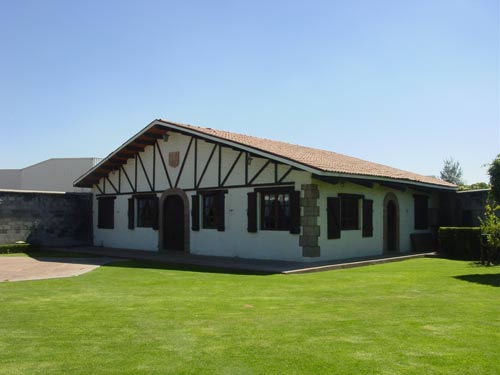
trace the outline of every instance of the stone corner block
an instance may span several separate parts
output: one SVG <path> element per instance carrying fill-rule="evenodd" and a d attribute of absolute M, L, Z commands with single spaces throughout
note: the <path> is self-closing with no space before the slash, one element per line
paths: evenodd
<path fill-rule="evenodd" d="M 319 257 L 320 255 L 320 247 L 318 246 L 304 246 L 303 249 L 303 257 Z"/>

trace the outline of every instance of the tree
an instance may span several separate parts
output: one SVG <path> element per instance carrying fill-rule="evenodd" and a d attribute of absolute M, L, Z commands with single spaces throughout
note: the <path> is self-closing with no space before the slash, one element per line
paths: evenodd
<path fill-rule="evenodd" d="M 482 236 L 481 255 L 481 263 L 488 266 L 493 262 L 497 261 L 500 248 L 500 219 L 498 214 L 500 211 L 500 206 L 493 207 L 488 204 L 485 207 L 485 211 L 484 218 L 479 218 Z"/>
<path fill-rule="evenodd" d="M 463 172 L 459 162 L 450 157 L 449 159 L 445 159 L 443 168 L 440 174 L 441 179 L 448 182 L 452 183 L 456 185 L 463 185 L 463 181 L 462 178 Z"/>
<path fill-rule="evenodd" d="M 469 185 L 460 185 L 458 188 L 458 190 L 462 191 L 469 190 L 488 189 L 490 188 L 490 185 L 484 182 L 479 182 Z"/>
<path fill-rule="evenodd" d="M 489 166 L 488 173 L 490 177 L 491 193 L 491 197 L 498 203 L 500 203 L 500 153 L 492 162 Z"/>

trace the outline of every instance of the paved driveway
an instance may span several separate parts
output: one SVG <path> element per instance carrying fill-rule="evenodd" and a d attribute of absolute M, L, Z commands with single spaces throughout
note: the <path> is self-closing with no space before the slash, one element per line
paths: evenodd
<path fill-rule="evenodd" d="M 35 280 L 44 279 L 68 277 L 80 275 L 93 270 L 105 264 L 115 261 L 117 259 L 104 257 L 94 258 L 41 258 L 19 257 L 12 257 L 0 257 L 0 282 L 9 281 Z"/>

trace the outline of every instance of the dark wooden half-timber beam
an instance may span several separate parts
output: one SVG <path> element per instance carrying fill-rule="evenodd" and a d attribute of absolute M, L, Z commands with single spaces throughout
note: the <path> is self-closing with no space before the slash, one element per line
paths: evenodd
<path fill-rule="evenodd" d="M 251 180 L 249 182 L 250 186 L 252 184 L 267 167 L 271 162 L 272 161 L 268 159 L 265 164 L 261 167 Z"/>
<path fill-rule="evenodd" d="M 217 145 L 215 144 L 211 151 L 211 152 L 207 161 L 200 177 L 195 187 L 196 188 L 198 188 L 200 185 L 202 181 L 208 167 L 212 159 L 217 147 Z"/>
<path fill-rule="evenodd" d="M 295 168 L 291 166 L 283 175 L 279 180 L 279 181 L 277 182 L 282 183 L 286 177 L 288 177 L 288 176 Z"/>
<path fill-rule="evenodd" d="M 144 165 L 141 157 L 139 153 L 137 155 L 137 159 L 138 159 L 141 166 L 144 174 L 146 178 L 146 180 L 152 192 L 153 191 L 154 191 L 153 185 L 152 185 L 148 175 L 146 169 Z M 136 172 L 137 174 L 137 171 Z"/>
<path fill-rule="evenodd" d="M 106 179 L 112 187 L 115 192 L 118 193 L 120 192 L 112 182 L 109 178 L 108 176 L 105 177 Z"/>
<path fill-rule="evenodd" d="M 126 171 L 122 166 L 121 169 L 121 170 L 125 176 L 127 181 L 128 181 L 129 184 L 132 191 L 135 192 L 136 192 L 136 189 L 135 189 L 133 184 Z"/>
<path fill-rule="evenodd" d="M 184 169 L 185 164 L 189 155 L 190 150 L 194 139 L 195 138 L 191 137 L 185 154 L 176 180 L 175 185 L 174 187 L 177 188 L 182 174 Z"/>
<path fill-rule="evenodd" d="M 98 189 L 101 194 L 104 194 L 103 190 L 102 190 L 98 184 L 99 183 L 93 185 Z"/>
<path fill-rule="evenodd" d="M 221 186 L 225 186 L 224 185 L 228 179 L 236 165 L 240 159 L 243 153 L 244 152 L 239 152 L 238 156 L 236 158 L 230 168 L 223 180 L 221 184 Z"/>
<path fill-rule="evenodd" d="M 172 188 L 173 187 L 166 165 L 163 155 L 161 151 L 160 145 L 156 141 L 156 147 L 160 156 L 160 159 L 166 175 L 168 181 L 169 187 L 170 188 Z"/>

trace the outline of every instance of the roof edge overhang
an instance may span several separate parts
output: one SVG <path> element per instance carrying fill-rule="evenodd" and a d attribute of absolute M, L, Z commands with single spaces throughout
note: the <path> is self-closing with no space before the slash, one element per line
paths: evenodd
<path fill-rule="evenodd" d="M 349 174 L 345 173 L 325 171 L 297 161 L 266 151 L 234 141 L 197 131 L 177 123 L 160 119 L 156 119 L 126 141 L 92 168 L 74 181 L 73 186 L 78 187 L 93 187 L 94 183 L 90 183 L 85 180 L 101 167 L 105 165 L 107 161 L 116 155 L 139 137 L 150 130 L 155 127 L 164 127 L 166 131 L 172 130 L 187 134 L 222 144 L 245 151 L 292 166 L 298 169 L 322 176 L 335 177 L 340 177 L 363 180 L 368 179 L 377 182 L 392 182 L 428 188 L 445 190 L 456 191 L 458 187 L 453 187 L 435 184 L 432 184 L 409 180 L 367 175 Z"/>

